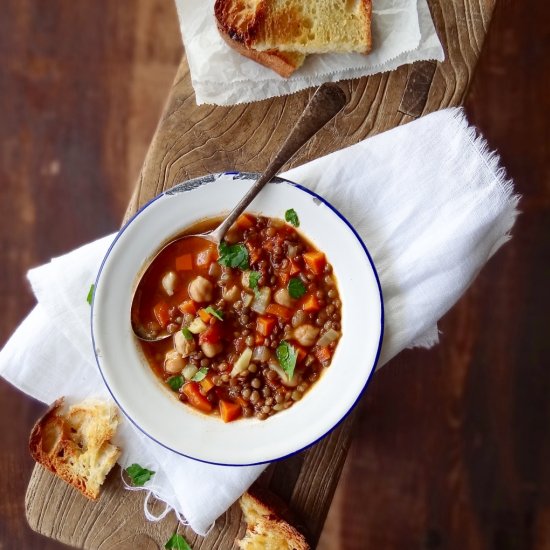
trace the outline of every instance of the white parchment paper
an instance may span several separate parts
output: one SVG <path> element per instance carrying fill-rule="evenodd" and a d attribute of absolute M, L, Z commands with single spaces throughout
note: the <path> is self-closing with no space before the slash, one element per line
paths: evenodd
<path fill-rule="evenodd" d="M 228 46 L 219 35 L 213 13 L 215 0 L 176 0 L 182 34 L 197 102 L 222 105 L 230 105 L 261 100 L 291 93 L 329 81 L 336 81 L 370 75 L 395 69 L 401 65 L 421 60 L 433 60 L 442 61 L 444 57 L 443 49 L 435 30 L 426 0 L 373 0 L 373 51 L 367 56 L 360 54 L 328 54 L 308 56 L 303 66 L 287 79 L 281 77 L 273 71 L 242 56 Z"/>

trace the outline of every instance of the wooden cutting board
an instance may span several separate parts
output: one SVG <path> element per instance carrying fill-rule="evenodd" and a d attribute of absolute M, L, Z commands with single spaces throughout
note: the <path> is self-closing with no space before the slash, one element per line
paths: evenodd
<path fill-rule="evenodd" d="M 226 108 L 196 105 L 186 58 L 181 63 L 163 114 L 147 155 L 126 215 L 125 220 L 151 198 L 177 183 L 207 173 L 229 170 L 261 171 L 271 159 L 312 94 L 312 90 L 251 104 Z M 387 73 L 342 83 L 351 98 L 345 112 L 334 120 L 299 153 L 286 168 L 299 165 L 442 108 L 461 104 L 471 81 L 494 8 L 496 0 L 429 0 L 430 8 L 446 53 L 445 63 L 419 62 Z M 121 486 L 118 467 L 110 476 L 98 502 L 92 503 L 39 466 L 34 469 L 26 494 L 26 513 L 29 524 L 36 531 L 72 546 L 94 549 L 161 548 L 176 529 L 184 535 L 194 549 L 231 549 L 236 537 L 245 533 L 239 508 L 236 504 L 222 516 L 207 537 L 203 538 L 180 526 L 172 513 L 159 523 L 148 523 L 143 516 L 143 493 L 126 491 Z M 259 481 L 287 502 L 313 545 L 317 544 L 346 456 L 356 413 L 352 413 L 335 431 L 313 447 L 290 458 L 271 465 Z M 154 504 L 153 509 L 159 511 L 163 507 Z"/>

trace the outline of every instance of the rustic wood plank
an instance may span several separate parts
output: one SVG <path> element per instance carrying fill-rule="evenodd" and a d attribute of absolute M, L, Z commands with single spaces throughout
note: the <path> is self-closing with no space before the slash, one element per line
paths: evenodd
<path fill-rule="evenodd" d="M 153 196 L 180 181 L 205 173 L 230 169 L 261 170 L 278 148 L 289 127 L 303 108 L 312 92 L 308 91 L 286 97 L 231 108 L 199 107 L 195 105 L 187 67 L 183 60 L 158 129 L 152 142 L 128 210 L 127 217 Z M 495 0 L 432 0 L 430 5 L 448 56 L 446 62 L 437 66 L 428 90 L 429 74 L 414 66 L 404 67 L 390 73 L 344 83 L 351 96 L 351 101 L 343 116 L 334 121 L 301 152 L 288 166 L 294 166 L 354 143 L 364 138 L 404 123 L 419 115 L 462 102 L 471 79 L 493 9 Z M 173 517 L 152 526 L 141 520 L 141 495 L 123 491 L 115 480 L 109 483 L 99 504 L 90 511 L 86 501 L 37 467 L 28 488 L 27 517 L 33 528 L 54 538 L 86 548 L 98 548 L 101 544 L 122 548 L 139 540 L 163 543 L 176 526 Z M 350 443 L 354 415 L 350 415 L 330 436 L 295 459 L 273 465 L 269 474 L 271 490 L 287 498 L 291 508 L 300 515 L 313 543 L 317 542 Z M 234 507 L 217 522 L 216 526 L 206 538 L 200 540 L 187 528 L 184 534 L 195 548 L 230 548 L 240 528 L 238 510 Z M 288 482 L 289 478 L 297 480 L 293 488 Z M 418 95 L 411 89 L 419 85 Z"/>

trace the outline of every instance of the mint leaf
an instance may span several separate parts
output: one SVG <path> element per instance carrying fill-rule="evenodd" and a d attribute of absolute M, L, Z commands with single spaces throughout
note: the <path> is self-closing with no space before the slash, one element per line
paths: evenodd
<path fill-rule="evenodd" d="M 183 536 L 176 533 L 174 533 L 166 543 L 164 548 L 168 550 L 192 550 L 191 546 L 188 543 Z"/>
<path fill-rule="evenodd" d="M 249 268 L 249 256 L 248 251 L 244 244 L 240 243 L 232 245 L 228 245 L 225 241 L 222 241 L 219 246 L 219 256 L 218 263 L 221 265 L 234 268 L 238 268 L 245 270 Z"/>
<path fill-rule="evenodd" d="M 290 381 L 293 377 L 298 355 L 297 351 L 292 345 L 287 342 L 282 340 L 276 350 L 276 355 L 280 365 L 285 372 Z"/>
<path fill-rule="evenodd" d="M 302 297 L 306 292 L 306 287 L 302 280 L 298 277 L 295 277 L 289 280 L 288 287 L 288 291 L 291 297 L 297 299 Z"/>
<path fill-rule="evenodd" d="M 182 327 L 181 331 L 186 340 L 190 341 L 193 340 L 193 335 L 190 330 L 186 327 Z"/>
<path fill-rule="evenodd" d="M 167 383 L 173 391 L 177 392 L 181 387 L 183 384 L 183 378 L 180 374 L 176 376 L 170 377 L 171 378 L 167 379 Z"/>
<path fill-rule="evenodd" d="M 95 285 L 93 284 L 91 284 L 88 294 L 86 299 L 89 305 L 93 304 L 92 303 L 93 297 L 95 290 Z"/>
<path fill-rule="evenodd" d="M 298 216 L 295 210 L 293 209 L 288 209 L 285 213 L 285 220 L 290 223 L 295 227 L 299 227 L 300 224 Z"/>
<path fill-rule="evenodd" d="M 208 367 L 201 367 L 197 372 L 191 379 L 192 381 L 199 382 L 203 380 L 206 376 L 208 372 Z"/>
<path fill-rule="evenodd" d="M 209 306 L 204 310 L 208 313 L 216 318 L 221 321 L 223 321 L 223 312 L 219 310 L 217 310 L 211 306 Z"/>
<path fill-rule="evenodd" d="M 143 467 L 138 464 L 134 463 L 125 470 L 132 482 L 132 485 L 137 486 L 142 486 L 156 473 Z"/>

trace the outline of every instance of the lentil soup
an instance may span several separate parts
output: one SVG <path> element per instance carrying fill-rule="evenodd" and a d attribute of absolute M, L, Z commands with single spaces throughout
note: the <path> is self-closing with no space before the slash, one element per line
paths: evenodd
<path fill-rule="evenodd" d="M 171 338 L 155 342 L 140 342 L 148 363 L 160 379 L 185 403 L 206 414 L 219 415 L 224 422 L 252 416 L 262 420 L 290 407 L 306 393 L 330 364 L 341 334 L 341 302 L 332 268 L 326 257 L 296 230 L 299 220 L 295 211 L 289 209 L 284 216 L 288 221 L 245 213 L 236 222 L 219 248 L 203 239 L 190 237 L 171 244 L 163 250 L 148 269 L 140 284 L 132 312 L 133 321 L 147 336 L 170 333 Z M 215 228 L 220 220 L 209 220 L 187 230 L 187 235 Z"/>

